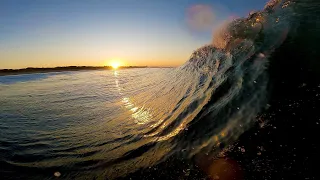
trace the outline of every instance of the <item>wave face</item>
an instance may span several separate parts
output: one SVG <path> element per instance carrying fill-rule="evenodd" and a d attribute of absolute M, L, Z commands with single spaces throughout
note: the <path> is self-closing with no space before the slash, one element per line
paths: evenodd
<path fill-rule="evenodd" d="M 212 43 L 195 51 L 184 65 L 175 69 L 143 69 L 55 74 L 40 80 L 33 80 L 0 85 L 1 98 L 0 117 L 1 136 L 0 141 L 1 164 L 3 164 L 2 174 L 8 174 L 8 178 L 30 177 L 41 179 L 51 177 L 55 171 L 60 171 L 64 179 L 77 178 L 116 178 L 143 168 L 147 168 L 158 163 L 175 154 L 187 158 L 191 158 L 200 153 L 215 154 L 221 145 L 228 145 L 238 138 L 241 133 L 250 128 L 255 118 L 268 102 L 270 86 L 270 64 L 277 64 L 272 59 L 275 52 L 279 53 L 279 48 L 289 36 L 294 36 L 299 30 L 300 22 L 305 19 L 304 12 L 318 3 L 309 4 L 299 1 L 286 1 L 272 0 L 266 6 L 264 10 L 250 13 L 248 17 L 228 22 L 216 32 Z M 21 175 L 15 175 L 19 171 Z"/>

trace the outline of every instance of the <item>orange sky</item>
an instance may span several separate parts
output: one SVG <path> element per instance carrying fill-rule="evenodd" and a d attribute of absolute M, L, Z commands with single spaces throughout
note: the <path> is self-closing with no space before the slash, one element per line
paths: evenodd
<path fill-rule="evenodd" d="M 210 42 L 211 32 L 209 32 L 209 38 L 200 38 L 191 32 L 186 23 L 185 16 L 185 7 L 176 6 L 172 7 L 170 3 L 161 1 L 155 2 L 144 1 L 140 4 L 132 3 L 118 3 L 112 4 L 105 2 L 89 3 L 65 2 L 65 6 L 58 3 L 34 3 L 30 1 L 27 9 L 23 6 L 19 7 L 9 4 L 7 9 L 8 15 L 0 16 L 0 23 L 4 22 L 6 25 L 4 29 L 0 29 L 0 69 L 14 69 L 30 67 L 82 66 L 99 66 L 110 65 L 111 61 L 119 60 L 121 65 L 130 66 L 178 66 L 187 61 L 193 51 L 206 43 Z M 164 11 L 159 7 L 163 5 Z M 180 7 L 178 12 L 176 7 Z"/>
<path fill-rule="evenodd" d="M 84 66 L 100 66 L 109 65 L 112 61 L 119 60 L 123 65 L 142 66 L 178 66 L 186 62 L 194 50 L 212 41 L 212 31 L 232 15 L 232 17 L 239 15 L 243 16 L 254 9 L 261 8 L 267 0 L 249 0 L 245 3 L 232 0 L 219 1 L 215 0 L 192 0 L 188 1 L 182 0 L 171 1 L 157 0 L 134 1 L 130 0 L 94 1 L 79 0 L 75 1 L 53 1 L 49 3 L 45 1 L 19 0 L 17 1 L 0 1 L 0 28 L 0 69 L 13 69 L 31 67 Z"/>

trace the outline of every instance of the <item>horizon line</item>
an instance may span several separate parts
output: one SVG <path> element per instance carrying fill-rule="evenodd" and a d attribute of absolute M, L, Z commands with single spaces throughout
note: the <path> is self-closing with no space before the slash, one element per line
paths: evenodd
<path fill-rule="evenodd" d="M 112 68 L 112 66 L 56 66 L 54 67 L 33 67 L 17 68 L 8 68 L 0 69 L 0 71 L 7 70 L 19 70 L 36 69 L 46 69 L 63 68 Z M 132 65 L 129 65 L 125 66 L 119 66 L 119 68 L 137 67 L 152 68 L 169 68 L 180 67 L 178 66 L 151 66 L 143 65 L 145 66 Z"/>

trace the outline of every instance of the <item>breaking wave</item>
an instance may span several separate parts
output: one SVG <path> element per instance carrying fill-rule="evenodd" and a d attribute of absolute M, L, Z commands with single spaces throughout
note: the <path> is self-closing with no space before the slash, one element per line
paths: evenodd
<path fill-rule="evenodd" d="M 91 124 L 86 127 L 96 129 L 88 132 L 73 127 L 73 134 L 66 134 L 62 131 L 56 131 L 48 132 L 25 145 L 30 148 L 41 149 L 34 160 L 24 159 L 20 161 L 12 159 L 4 161 L 11 171 L 16 168 L 36 168 L 40 174 L 43 169 L 50 171 L 59 169 L 67 174 L 64 178 L 89 177 L 107 177 L 112 179 L 135 171 L 141 168 L 147 168 L 164 160 L 174 154 L 186 158 L 191 158 L 200 153 L 215 154 L 221 145 L 225 146 L 233 142 L 245 131 L 250 128 L 256 117 L 267 104 L 274 76 L 270 74 L 270 67 L 274 67 L 274 54 L 282 50 L 281 47 L 288 37 L 295 37 L 300 30 L 301 23 L 318 12 L 314 7 L 320 7 L 318 2 L 310 1 L 289 1 L 271 0 L 263 10 L 250 13 L 246 18 L 236 19 L 223 25 L 214 35 L 212 43 L 196 50 L 185 64 L 178 68 L 167 70 L 160 70 L 151 74 L 138 74 L 140 81 L 123 80 L 119 77 L 123 71 L 115 71 L 113 76 L 118 96 L 122 98 L 121 106 L 129 112 L 118 116 L 110 112 L 112 119 L 99 128 Z M 95 96 L 78 96 L 69 99 L 71 92 L 61 101 L 53 101 L 58 104 L 73 102 L 71 106 L 77 101 L 84 104 L 99 96 L 92 85 L 88 88 L 95 92 Z M 64 148 L 52 149 L 50 144 L 55 141 L 56 137 L 60 138 L 57 143 L 63 143 L 68 138 L 78 142 Z M 122 133 L 116 137 L 104 139 L 105 135 L 101 132 L 106 129 L 112 129 L 112 133 L 120 129 Z M 5 149 L 8 143 L 4 139 L 5 135 L 1 140 L 1 152 L 8 153 Z M 97 138 L 95 142 L 91 143 L 91 137 Z M 312 14 L 305 14 L 312 9 Z M 80 87 L 79 92 L 86 87 Z M 104 81 L 99 79 L 100 85 Z M 91 111 L 95 115 L 99 112 Z M 2 114 L 4 118 L 11 118 Z M 127 123 L 132 119 L 134 123 Z M 104 95 L 105 91 L 98 92 Z M 70 130 L 71 125 L 66 125 Z M 38 140 L 44 140 L 39 144 Z M 119 122 L 124 122 L 118 126 Z M 81 117 L 85 115 L 80 113 Z"/>

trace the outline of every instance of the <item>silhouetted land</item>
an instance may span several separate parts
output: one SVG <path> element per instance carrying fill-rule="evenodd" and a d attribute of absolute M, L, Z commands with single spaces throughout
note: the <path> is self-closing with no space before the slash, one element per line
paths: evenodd
<path fill-rule="evenodd" d="M 72 71 L 91 70 L 110 70 L 114 69 L 110 66 L 67 66 L 65 67 L 44 68 L 35 68 L 31 67 L 22 69 L 0 69 L 0 76 L 11 75 L 23 74 L 38 73 L 58 72 L 67 71 Z M 119 67 L 119 69 L 138 68 L 147 68 L 147 66 L 121 66 L 123 67 Z"/>

